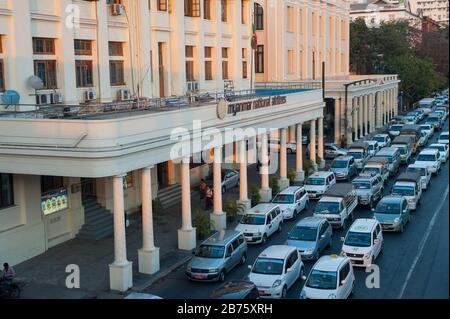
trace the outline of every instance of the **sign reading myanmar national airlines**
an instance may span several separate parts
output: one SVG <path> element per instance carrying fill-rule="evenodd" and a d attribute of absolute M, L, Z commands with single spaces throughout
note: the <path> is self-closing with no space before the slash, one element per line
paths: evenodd
<path fill-rule="evenodd" d="M 227 105 L 227 114 L 231 114 L 235 115 L 240 112 L 248 111 L 262 108 L 285 104 L 287 101 L 286 96 L 276 96 L 272 97 L 262 98 L 259 99 L 230 104 Z M 222 103 L 221 107 L 223 110 L 224 106 Z"/>

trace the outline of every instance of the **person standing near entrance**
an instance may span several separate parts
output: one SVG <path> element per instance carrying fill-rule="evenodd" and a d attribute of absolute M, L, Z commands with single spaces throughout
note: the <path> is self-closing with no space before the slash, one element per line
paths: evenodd
<path fill-rule="evenodd" d="M 200 195 L 200 200 L 203 200 L 206 196 L 207 185 L 204 179 L 201 179 L 199 187 Z"/>
<path fill-rule="evenodd" d="M 206 199 L 205 208 L 206 210 L 210 210 L 212 208 L 213 204 L 213 193 L 212 189 L 208 184 L 206 187 Z"/>

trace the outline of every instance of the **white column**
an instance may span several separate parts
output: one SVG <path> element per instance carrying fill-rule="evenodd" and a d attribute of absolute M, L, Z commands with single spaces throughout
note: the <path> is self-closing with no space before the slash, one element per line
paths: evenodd
<path fill-rule="evenodd" d="M 320 158 L 320 162 L 319 164 L 320 168 L 324 168 L 325 167 L 324 150 L 324 145 L 323 126 L 323 117 L 319 117 L 318 120 L 318 155 Z"/>
<path fill-rule="evenodd" d="M 143 247 L 138 252 L 139 272 L 147 274 L 153 274 L 160 270 L 159 248 L 154 246 L 153 216 L 152 205 L 151 176 L 151 170 L 153 166 L 141 169 L 141 185 L 142 209 Z"/>
<path fill-rule="evenodd" d="M 296 153 L 296 181 L 299 182 L 303 182 L 305 178 L 305 172 L 303 171 L 303 167 L 302 140 L 302 124 L 297 124 Z"/>
<path fill-rule="evenodd" d="M 364 130 L 363 132 L 364 136 L 368 134 L 368 122 L 369 118 L 368 114 L 369 110 L 368 103 L 368 95 L 365 95 L 364 98 L 363 102 L 364 104 L 364 120 L 363 118 L 364 124 Z"/>
<path fill-rule="evenodd" d="M 315 170 L 317 170 L 316 155 L 316 124 L 315 120 L 311 120 L 310 123 L 310 148 L 309 146 L 310 159 L 312 162 L 314 166 Z"/>
<path fill-rule="evenodd" d="M 214 206 L 213 208 L 213 212 L 210 216 L 211 220 L 211 228 L 218 231 L 226 229 L 226 215 L 223 211 L 222 204 L 222 186 L 221 173 L 222 151 L 222 146 L 214 148 L 213 176 L 213 191 L 214 189 L 213 198 L 213 202 Z"/>
<path fill-rule="evenodd" d="M 184 157 L 180 165 L 181 177 L 182 208 L 182 227 L 178 231 L 178 248 L 181 250 L 193 250 L 196 246 L 196 229 L 192 227 L 191 208 L 191 198 L 190 175 L 190 157 Z"/>
<path fill-rule="evenodd" d="M 281 128 L 280 131 L 280 175 L 279 184 L 280 190 L 282 190 L 288 187 L 289 187 L 289 180 L 287 177 L 287 151 L 286 147 L 287 139 L 287 129 L 285 128 Z"/>
<path fill-rule="evenodd" d="M 353 127 L 354 131 L 355 141 L 359 139 L 359 136 L 358 131 L 359 133 L 358 125 L 358 121 L 359 117 L 358 116 L 359 111 L 356 104 L 355 106 L 354 104 L 353 124 Z"/>
<path fill-rule="evenodd" d="M 364 103 L 363 96 L 360 96 L 358 99 L 358 106 L 359 124 L 359 138 L 362 138 L 364 134 L 363 133 L 363 119 L 364 107 Z"/>
<path fill-rule="evenodd" d="M 296 129 L 295 125 L 293 125 L 289 127 L 289 143 L 295 144 L 296 136 Z"/>
<path fill-rule="evenodd" d="M 340 144 L 341 136 L 341 132 L 340 127 L 341 129 L 341 99 L 335 99 L 334 112 L 334 139 L 335 143 L 339 145 Z"/>
<path fill-rule="evenodd" d="M 268 163 L 269 159 L 268 154 L 268 133 L 261 134 L 261 166 L 260 170 L 261 178 L 261 187 L 260 192 L 261 198 L 261 202 L 270 202 L 272 195 L 272 191 L 269 185 L 269 168 Z"/>
<path fill-rule="evenodd" d="M 123 179 L 125 175 L 120 175 L 112 177 L 113 181 L 114 225 L 114 262 L 109 265 L 110 275 L 110 289 L 123 292 L 127 290 L 133 286 L 132 263 L 127 260 L 126 245 L 125 215 L 124 208 Z"/>
<path fill-rule="evenodd" d="M 353 138 L 352 133 L 354 129 L 354 119 L 353 121 L 354 116 L 353 112 L 354 108 L 353 100 L 349 105 L 349 101 L 347 101 L 347 105 L 344 105 L 345 110 L 344 111 L 346 115 L 347 120 L 346 123 L 345 121 L 343 126 L 345 131 L 346 137 L 346 141 L 347 145 L 351 144 L 353 142 Z"/>
<path fill-rule="evenodd" d="M 239 155 L 240 171 L 239 192 L 240 196 L 237 204 L 245 207 L 245 211 L 251 208 L 251 201 L 248 197 L 247 173 L 247 144 L 245 139 L 239 141 Z"/>

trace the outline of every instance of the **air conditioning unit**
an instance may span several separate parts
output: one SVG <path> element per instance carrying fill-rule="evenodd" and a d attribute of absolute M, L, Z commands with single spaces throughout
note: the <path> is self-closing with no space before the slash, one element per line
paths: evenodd
<path fill-rule="evenodd" d="M 132 95 L 130 90 L 126 89 L 122 89 L 117 92 L 118 97 L 118 100 L 121 101 L 128 101 L 132 99 Z"/>
<path fill-rule="evenodd" d="M 93 90 L 89 90 L 84 92 L 84 101 L 87 102 L 92 101 L 97 99 L 96 92 Z"/>
<path fill-rule="evenodd" d="M 112 4 L 111 7 L 111 14 L 114 16 L 124 15 L 125 13 L 125 6 L 122 4 Z"/>
<path fill-rule="evenodd" d="M 36 104 L 39 105 L 43 105 L 50 104 L 51 102 L 51 94 L 49 93 L 44 93 L 42 94 L 36 94 Z"/>
<path fill-rule="evenodd" d="M 199 83 L 196 81 L 191 81 L 187 82 L 187 91 L 190 92 L 198 92 L 199 90 Z"/>
<path fill-rule="evenodd" d="M 53 104 L 61 104 L 63 101 L 63 97 L 61 93 L 59 92 L 55 92 L 51 94 L 51 99 L 50 103 Z"/>

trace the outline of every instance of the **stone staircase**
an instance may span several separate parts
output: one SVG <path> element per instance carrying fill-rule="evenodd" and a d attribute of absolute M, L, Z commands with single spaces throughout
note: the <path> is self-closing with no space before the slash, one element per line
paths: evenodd
<path fill-rule="evenodd" d="M 84 207 L 85 213 L 85 223 L 82 227 L 77 235 L 77 237 L 84 239 L 94 240 L 98 240 L 109 236 L 113 234 L 114 230 L 113 216 L 111 212 L 105 208 L 100 205 L 97 201 L 96 197 L 86 197 L 82 199 L 82 203 Z"/>
<path fill-rule="evenodd" d="M 160 202 L 163 209 L 166 209 L 174 206 L 180 203 L 181 203 L 181 185 L 179 184 L 175 184 L 159 190 L 158 191 L 157 196 Z M 191 196 L 198 195 L 199 195 L 198 191 L 191 190 Z"/>

